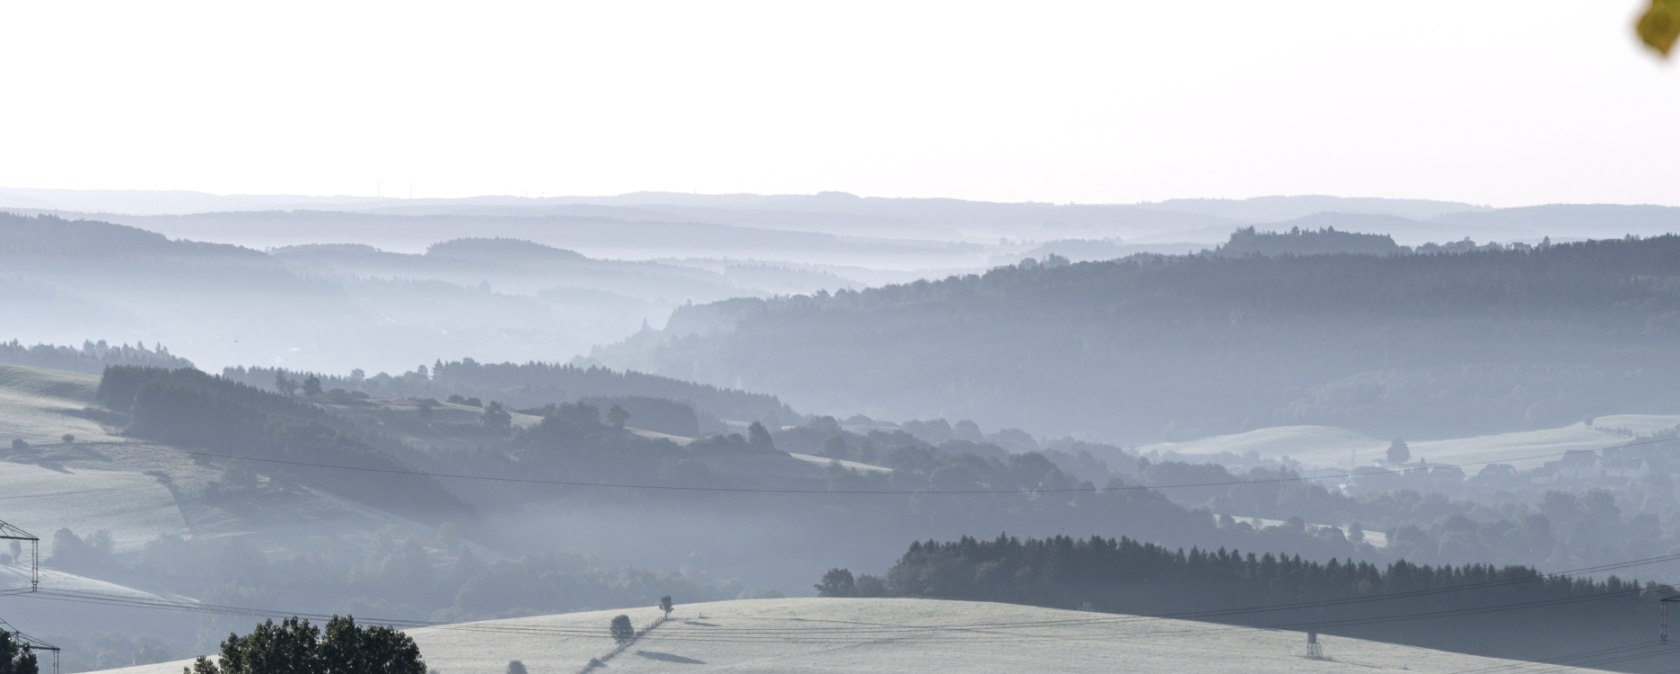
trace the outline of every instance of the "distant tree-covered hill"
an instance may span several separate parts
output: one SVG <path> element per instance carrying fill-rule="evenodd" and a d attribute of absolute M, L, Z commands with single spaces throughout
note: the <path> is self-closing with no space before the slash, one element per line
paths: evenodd
<path fill-rule="evenodd" d="M 482 363 L 467 357 L 459 361 L 435 361 L 432 367 L 420 366 L 410 373 L 366 375 L 359 370 L 347 376 L 316 374 L 325 389 L 337 388 L 380 395 L 443 398 L 454 395 L 499 401 L 515 407 L 534 407 L 582 400 L 635 406 L 649 416 L 658 402 L 646 400 L 631 402 L 627 398 L 655 399 L 684 405 L 709 416 L 733 420 L 794 419 L 798 415 L 774 396 L 630 371 L 618 371 L 601 367 L 534 362 L 526 363 Z M 255 366 L 224 368 L 222 378 L 261 388 L 272 386 L 278 376 L 304 377 L 315 373 L 294 373 L 285 369 Z M 670 416 L 669 409 L 659 415 Z"/>
<path fill-rule="evenodd" d="M 17 365 L 100 374 L 107 366 L 118 365 L 143 366 L 177 369 L 194 367 L 190 361 L 170 353 L 162 344 L 147 348 L 144 343 L 111 345 L 104 340 L 84 342 L 80 348 L 46 344 L 27 346 L 15 339 L 7 343 L 0 343 L 0 364 Z"/>
<path fill-rule="evenodd" d="M 207 451 L 221 457 L 243 457 L 283 463 L 261 465 L 264 471 L 286 474 L 295 481 L 424 521 L 439 521 L 472 518 L 471 509 L 430 477 L 406 476 L 401 484 L 368 480 L 367 473 L 306 467 L 310 462 L 373 471 L 413 471 L 412 466 L 393 454 L 407 451 L 398 444 L 328 414 L 309 403 L 189 369 L 115 366 L 105 369 L 98 391 L 99 403 L 129 418 L 123 434 Z"/>
<path fill-rule="evenodd" d="M 1398 255 L 1409 251 L 1396 244 L 1390 235 L 1383 234 L 1364 234 L 1337 230 L 1332 227 L 1316 230 L 1304 230 L 1297 228 L 1282 232 L 1257 231 L 1254 226 L 1234 231 L 1227 243 L 1216 250 L 1216 254 L 1231 257 L 1254 255 L 1316 255 L 1339 254 L 1376 255 Z"/>
<path fill-rule="evenodd" d="M 1384 257 L 1341 255 L 1286 257 L 1145 257 L 1068 265 L 1026 264 L 938 281 L 770 300 L 742 299 L 681 309 L 662 332 L 648 332 L 595 354 L 615 366 L 771 391 L 799 408 L 898 417 L 971 418 L 1048 433 L 1083 432 L 1121 440 L 1189 437 L 1284 423 L 1336 424 L 1383 435 L 1422 437 L 1564 423 L 1614 411 L 1671 411 L 1680 407 L 1680 360 L 1672 356 L 1680 328 L 1680 237 L 1668 236 L 1506 250 Z"/>

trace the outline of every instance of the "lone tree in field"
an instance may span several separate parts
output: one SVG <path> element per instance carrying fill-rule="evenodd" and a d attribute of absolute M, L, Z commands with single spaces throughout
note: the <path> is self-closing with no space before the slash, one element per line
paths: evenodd
<path fill-rule="evenodd" d="M 1386 457 L 1388 463 L 1397 465 L 1406 463 L 1410 460 L 1411 456 L 1409 448 L 1406 442 L 1402 439 L 1396 438 L 1387 449 Z"/>
<path fill-rule="evenodd" d="M 628 644 L 635 636 L 635 632 L 629 617 L 622 614 L 613 618 L 610 625 L 611 634 L 617 643 L 621 644 Z"/>
<path fill-rule="evenodd" d="M 510 660 L 506 667 L 505 674 L 527 674 L 527 669 L 521 660 Z"/>
<path fill-rule="evenodd" d="M 481 417 L 484 427 L 494 432 L 503 433 L 512 429 L 512 417 L 499 402 L 493 401 L 484 407 Z"/>
<path fill-rule="evenodd" d="M 618 429 L 623 429 L 630 416 L 630 414 L 620 406 L 615 404 L 611 406 L 606 415 L 609 424 Z"/>
<path fill-rule="evenodd" d="M 63 443 L 67 445 L 75 443 L 75 435 L 68 433 L 62 435 L 60 439 Z"/>
<path fill-rule="evenodd" d="M 38 674 L 38 662 L 30 647 L 26 644 L 15 641 L 10 633 L 0 631 L 0 674 Z"/>
<path fill-rule="evenodd" d="M 764 452 L 772 452 L 776 451 L 773 440 L 767 428 L 762 423 L 755 421 L 748 427 L 748 445 L 757 451 Z"/>
<path fill-rule="evenodd" d="M 324 632 L 295 616 L 276 624 L 271 619 L 258 626 L 247 636 L 231 635 L 222 643 L 220 662 L 201 657 L 182 674 L 269 674 L 277 672 L 292 674 L 428 674 L 417 645 L 405 633 L 385 626 L 357 626 L 350 616 L 334 616 L 326 625 Z"/>
<path fill-rule="evenodd" d="M 659 607 L 665 615 L 668 618 L 673 609 L 673 603 L 671 595 L 665 595 L 660 598 Z"/>
<path fill-rule="evenodd" d="M 851 597 L 856 595 L 856 583 L 853 575 L 848 569 L 838 568 L 831 568 L 823 576 L 820 582 L 814 586 L 818 591 L 820 597 Z"/>

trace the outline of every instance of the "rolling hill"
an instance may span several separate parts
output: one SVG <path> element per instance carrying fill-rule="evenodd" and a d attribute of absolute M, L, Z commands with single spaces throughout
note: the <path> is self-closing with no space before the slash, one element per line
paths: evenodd
<path fill-rule="evenodd" d="M 1520 469 L 1536 467 L 1571 451 L 1595 451 L 1624 444 L 1636 438 L 1651 437 L 1680 427 L 1680 415 L 1608 415 L 1585 422 L 1550 428 L 1483 435 L 1408 442 L 1412 458 L 1439 464 L 1474 464 L 1498 461 Z M 1179 442 L 1157 443 L 1140 447 L 1140 451 L 1214 460 L 1240 459 L 1253 455 L 1260 459 L 1291 459 L 1311 468 L 1348 469 L 1350 465 L 1368 465 L 1382 460 L 1389 442 L 1344 429 L 1321 426 L 1282 426 Z M 1476 466 L 1466 472 L 1476 473 Z"/>
<path fill-rule="evenodd" d="M 1077 264 L 1022 264 L 973 275 L 827 295 L 735 300 L 679 309 L 662 332 L 649 331 L 592 353 L 602 363 L 715 384 L 775 392 L 796 408 L 900 418 L 986 419 L 991 424 L 1128 442 L 1176 440 L 1284 425 L 1335 425 L 1379 437 L 1446 437 L 1552 427 L 1607 413 L 1669 413 L 1680 406 L 1670 382 L 1680 374 L 1668 349 L 1680 328 L 1680 235 L 1493 251 L 1383 257 L 1336 255 L 1267 258 L 1145 257 Z"/>
<path fill-rule="evenodd" d="M 410 629 L 429 667 L 447 674 L 503 671 L 510 660 L 521 660 L 532 672 L 746 672 L 820 674 L 895 672 L 1057 672 L 1066 673 L 1235 671 L 1284 674 L 1312 672 L 1382 671 L 1440 673 L 1528 671 L 1583 672 L 1593 670 L 1487 658 L 1345 638 L 1321 637 L 1324 659 L 1307 658 L 1304 633 L 990 603 L 908 599 L 805 599 L 731 601 L 677 606 L 671 617 L 619 652 L 606 631 L 610 617 L 624 612 L 640 629 L 658 618 L 654 608 L 578 613 Z M 1669 653 L 1652 645 L 1626 647 L 1577 661 L 1587 664 L 1643 656 L 1648 663 Z M 105 674 L 178 674 L 187 661 L 108 670 Z M 601 658 L 605 665 L 590 669 L 591 658 Z"/>

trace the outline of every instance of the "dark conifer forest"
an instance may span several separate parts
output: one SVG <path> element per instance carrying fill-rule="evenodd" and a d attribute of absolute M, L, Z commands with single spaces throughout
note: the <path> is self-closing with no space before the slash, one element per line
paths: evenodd
<path fill-rule="evenodd" d="M 1630 581 L 1611 575 L 1601 580 L 1547 575 L 1529 567 L 1474 564 L 1431 566 L 1398 561 L 1383 565 L 1351 560 L 1307 561 L 1296 555 L 1195 548 L 1175 549 L 1130 539 L 1056 537 L 1024 540 L 1004 535 L 988 540 L 966 537 L 950 542 L 915 542 L 883 576 L 837 574 L 843 582 L 818 588 L 829 595 L 919 597 L 1015 603 L 1359 637 L 1501 657 L 1540 660 L 1562 656 L 1596 644 L 1619 643 L 1649 630 L 1661 600 L 1676 593 L 1672 586 Z"/>

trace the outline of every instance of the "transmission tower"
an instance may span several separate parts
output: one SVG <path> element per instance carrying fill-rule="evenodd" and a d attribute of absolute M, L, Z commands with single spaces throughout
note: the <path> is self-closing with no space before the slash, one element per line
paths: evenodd
<path fill-rule="evenodd" d="M 32 652 L 39 652 L 43 651 L 51 653 L 52 659 L 52 674 L 59 674 L 61 649 L 57 646 L 17 630 L 14 626 L 0 618 L 0 623 L 12 636 L 14 642 L 25 646 Z"/>
<path fill-rule="evenodd" d="M 1660 627 L 1659 636 L 1661 643 L 1667 644 L 1669 640 L 1668 619 L 1668 610 L 1671 603 L 1680 602 L 1680 595 L 1676 595 L 1661 599 L 1659 604 L 1660 608 Z"/>
<path fill-rule="evenodd" d="M 1315 660 L 1321 660 L 1325 659 L 1322 647 L 1318 640 L 1318 632 L 1310 629 L 1307 633 L 1307 648 L 1306 657 Z"/>
<path fill-rule="evenodd" d="M 30 582 L 27 592 L 37 592 L 39 585 L 39 538 L 4 521 L 0 521 L 0 540 L 27 541 L 30 546 L 29 556 Z M 11 633 L 15 642 L 26 646 L 29 650 L 50 652 L 52 656 L 52 670 L 54 674 L 59 674 L 61 648 L 20 631 L 0 617 L 0 627 Z M 0 591 L 0 594 L 13 594 L 23 589 L 19 588 L 14 590 Z"/>
<path fill-rule="evenodd" d="M 28 541 L 30 548 L 30 592 L 38 591 L 39 581 L 39 538 L 4 521 L 0 521 L 0 540 Z"/>

